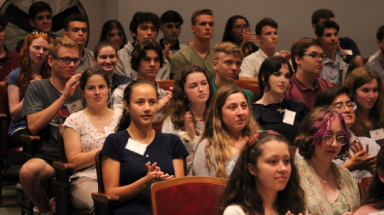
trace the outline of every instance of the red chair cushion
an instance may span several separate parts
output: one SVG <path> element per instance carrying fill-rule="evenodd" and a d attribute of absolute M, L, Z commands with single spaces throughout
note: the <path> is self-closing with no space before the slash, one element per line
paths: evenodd
<path fill-rule="evenodd" d="M 222 193 L 226 185 L 203 183 L 187 183 L 185 184 L 181 184 L 165 188 L 158 189 L 155 193 L 156 197 L 156 202 L 158 213 L 158 215 L 177 215 L 181 214 L 185 215 L 206 214 L 217 214 L 216 207 L 219 202 Z"/>

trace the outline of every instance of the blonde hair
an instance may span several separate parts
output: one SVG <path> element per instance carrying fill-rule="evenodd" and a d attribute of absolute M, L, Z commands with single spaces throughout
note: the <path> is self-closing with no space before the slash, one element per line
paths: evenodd
<path fill-rule="evenodd" d="M 214 51 L 213 56 L 213 60 L 215 61 L 219 61 L 221 58 L 221 53 L 232 54 L 237 57 L 241 57 L 239 58 L 243 59 L 243 52 L 240 47 L 235 44 L 231 42 L 220 42 L 216 44 L 213 49 Z"/>
<path fill-rule="evenodd" d="M 70 48 L 74 48 L 78 50 L 78 51 L 80 50 L 76 42 L 69 38 L 65 37 L 58 37 L 60 38 L 56 38 L 49 46 L 49 55 L 57 57 L 57 54 L 59 50 L 62 46 Z"/>
<path fill-rule="evenodd" d="M 229 161 L 231 153 L 229 149 L 231 136 L 226 126 L 222 120 L 222 108 L 224 105 L 227 98 L 231 95 L 237 93 L 242 93 L 246 101 L 247 100 L 247 96 L 241 89 L 236 86 L 232 85 L 228 85 L 220 88 L 215 94 L 212 100 L 209 108 L 206 114 L 207 118 L 204 131 L 201 136 L 201 140 L 207 139 L 208 143 L 205 149 L 206 158 L 204 159 L 209 171 L 212 167 L 213 169 L 213 164 L 211 160 L 212 153 L 214 152 L 214 158 L 216 165 L 216 169 L 215 176 L 221 178 L 227 178 L 227 174 L 225 168 Z M 250 114 L 248 122 L 241 132 L 243 137 L 252 135 L 260 130 L 260 127 L 255 120 L 250 111 Z"/>

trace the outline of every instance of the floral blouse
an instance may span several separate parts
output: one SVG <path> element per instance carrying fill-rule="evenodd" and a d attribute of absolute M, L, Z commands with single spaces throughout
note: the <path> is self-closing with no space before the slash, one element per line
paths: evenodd
<path fill-rule="evenodd" d="M 321 184 L 314 169 L 308 160 L 303 159 L 297 162 L 301 183 L 301 185 L 305 192 L 305 199 L 309 212 L 313 215 L 341 215 L 347 212 L 351 212 L 359 207 L 360 203 L 360 199 L 359 192 L 357 185 L 351 173 L 347 169 L 338 166 L 332 162 L 331 166 L 336 175 L 337 184 L 340 188 L 339 194 L 337 198 L 333 203 L 328 201 L 323 193 Z"/>

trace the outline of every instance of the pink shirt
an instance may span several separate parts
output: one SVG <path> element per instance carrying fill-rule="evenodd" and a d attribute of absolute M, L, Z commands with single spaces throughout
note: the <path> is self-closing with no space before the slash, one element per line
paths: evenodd
<path fill-rule="evenodd" d="M 326 79 L 318 78 L 318 76 L 315 80 L 314 86 L 312 89 L 307 87 L 298 80 L 294 74 L 291 78 L 289 83 L 288 88 L 285 92 L 282 97 L 286 99 L 292 100 L 305 103 L 307 107 L 311 110 L 315 109 L 314 108 L 314 104 L 317 97 L 321 92 L 333 86 L 331 82 L 324 80 Z"/>

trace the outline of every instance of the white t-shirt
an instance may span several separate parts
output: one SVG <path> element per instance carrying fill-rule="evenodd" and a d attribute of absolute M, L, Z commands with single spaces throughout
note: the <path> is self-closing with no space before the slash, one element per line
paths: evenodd
<path fill-rule="evenodd" d="M 243 60 L 240 70 L 239 77 L 246 77 L 251 78 L 258 77 L 258 75 L 260 67 L 264 60 L 268 58 L 268 57 L 260 48 L 258 51 L 251 54 L 245 58 Z M 275 52 L 274 56 L 278 56 L 279 54 L 279 52 Z"/>

